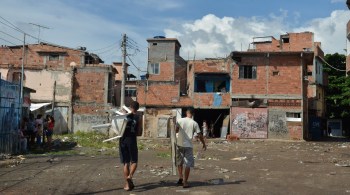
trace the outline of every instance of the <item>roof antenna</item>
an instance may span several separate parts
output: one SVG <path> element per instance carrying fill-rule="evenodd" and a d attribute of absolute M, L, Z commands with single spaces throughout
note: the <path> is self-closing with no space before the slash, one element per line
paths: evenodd
<path fill-rule="evenodd" d="M 40 36 L 41 28 L 46 29 L 51 29 L 51 28 L 41 25 L 33 23 L 28 23 L 30 24 L 38 27 L 38 39 L 37 37 L 38 41 L 38 45 L 40 42 Z"/>

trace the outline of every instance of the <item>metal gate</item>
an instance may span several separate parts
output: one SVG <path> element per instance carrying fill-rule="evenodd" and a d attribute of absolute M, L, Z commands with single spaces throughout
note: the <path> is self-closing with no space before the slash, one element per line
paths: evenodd
<path fill-rule="evenodd" d="M 21 112 L 20 105 L 20 88 L 18 84 L 14 84 L 4 80 L 0 80 L 0 153 L 19 153 L 19 132 L 20 110 Z"/>

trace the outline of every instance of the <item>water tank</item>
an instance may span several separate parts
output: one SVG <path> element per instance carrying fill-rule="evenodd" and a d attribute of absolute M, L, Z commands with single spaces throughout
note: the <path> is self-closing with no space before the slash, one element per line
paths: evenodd
<path fill-rule="evenodd" d="M 163 39 L 167 37 L 163 36 L 155 36 L 152 38 L 159 39 Z"/>

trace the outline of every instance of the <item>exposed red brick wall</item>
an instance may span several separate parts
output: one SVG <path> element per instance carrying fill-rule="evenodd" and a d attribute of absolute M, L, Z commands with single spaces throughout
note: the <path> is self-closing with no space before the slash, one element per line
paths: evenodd
<path fill-rule="evenodd" d="M 255 49 L 252 50 L 256 51 L 279 51 L 282 49 L 278 46 L 280 46 L 279 40 L 277 40 L 274 38 L 272 38 L 272 42 L 265 42 L 259 43 L 255 43 Z"/>
<path fill-rule="evenodd" d="M 313 50 L 314 46 L 313 33 L 311 32 L 303 32 L 301 33 L 288 33 L 289 37 L 289 43 L 282 43 L 280 40 L 272 39 L 272 42 L 256 43 L 255 46 L 255 51 L 271 51 L 269 52 L 276 51 L 302 51 L 305 49 L 309 49 Z"/>
<path fill-rule="evenodd" d="M 78 101 L 85 102 L 105 103 L 105 91 L 108 89 L 105 89 L 105 83 L 107 78 L 106 77 L 104 72 L 96 72 L 90 71 L 92 72 L 79 71 L 79 69 L 76 74 L 75 72 L 74 94 L 74 99 Z"/>
<path fill-rule="evenodd" d="M 302 33 L 288 33 L 289 35 L 289 43 L 283 43 L 282 47 L 283 51 L 303 51 L 305 47 L 312 50 L 314 46 L 313 33 L 311 32 L 304 32 Z"/>
<path fill-rule="evenodd" d="M 287 122 L 288 129 L 290 137 L 290 139 L 295 140 L 302 140 L 303 138 L 303 124 L 299 122 Z"/>
<path fill-rule="evenodd" d="M 220 106 L 213 106 L 214 101 L 214 97 L 215 93 L 194 93 L 193 96 L 194 101 L 194 105 L 192 105 L 196 108 L 200 107 L 201 108 L 227 108 L 231 106 L 231 97 L 230 93 L 223 93 L 220 95 L 222 99 L 222 102 Z"/>
<path fill-rule="evenodd" d="M 257 65 L 257 79 L 239 79 L 239 68 L 236 64 L 233 69 L 232 88 L 232 94 L 280 94 L 301 95 L 301 72 L 300 57 L 296 55 L 291 56 L 281 55 L 270 55 L 269 59 L 263 55 L 257 56 L 252 55 L 248 57 L 242 57 L 242 61 L 237 64 L 240 65 Z M 267 66 L 269 67 L 268 76 L 266 73 L 266 64 L 270 64 Z M 278 75 L 274 76 L 273 75 L 274 72 L 278 72 Z"/>
<path fill-rule="evenodd" d="M 141 83 L 137 88 L 137 100 L 141 105 L 146 106 L 161 106 L 180 107 L 184 107 L 192 105 L 192 99 L 186 96 L 182 97 L 180 97 L 179 90 L 179 84 L 177 83 L 149 83 L 147 91 L 146 83 Z"/>
<path fill-rule="evenodd" d="M 180 84 L 180 91 L 183 93 L 187 93 L 186 89 L 187 85 L 187 67 L 186 63 L 184 64 L 180 64 L 175 66 L 175 81 L 178 81 Z"/>
<path fill-rule="evenodd" d="M 35 45 L 28 45 L 27 50 L 26 48 L 25 68 L 34 68 L 43 69 L 43 68 L 59 70 L 68 70 L 72 67 L 70 65 L 73 61 L 77 66 L 81 66 L 81 56 L 84 55 L 82 51 L 58 47 L 56 47 L 49 45 L 33 44 Z M 14 67 L 21 67 L 22 51 L 23 53 L 22 47 L 16 47 L 10 48 L 4 47 L 0 47 L 0 64 L 7 64 L 14 65 Z M 66 52 L 66 54 L 57 61 L 49 61 L 48 59 L 44 63 L 44 55 L 48 54 L 40 54 L 40 52 L 53 52 L 51 53 L 60 52 Z"/>
<path fill-rule="evenodd" d="M 150 74 L 149 76 L 149 80 L 152 81 L 174 81 L 174 62 L 161 62 L 159 63 L 160 69 L 160 74 Z"/>
<path fill-rule="evenodd" d="M 222 59 L 218 60 L 212 59 L 214 60 L 201 60 L 189 61 L 188 64 L 193 64 L 194 72 L 197 73 L 230 73 L 230 61 L 228 60 Z"/>

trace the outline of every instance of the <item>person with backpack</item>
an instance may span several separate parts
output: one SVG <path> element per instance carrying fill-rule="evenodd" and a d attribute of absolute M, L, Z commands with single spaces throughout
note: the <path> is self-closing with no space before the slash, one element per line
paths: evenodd
<path fill-rule="evenodd" d="M 130 107 L 131 113 L 127 115 L 127 122 L 124 133 L 120 139 L 119 142 L 120 161 L 123 165 L 123 170 L 124 176 L 126 181 L 124 186 L 124 190 L 129 191 L 133 190 L 135 186 L 132 179 L 135 172 L 137 168 L 138 158 L 137 135 L 139 127 L 139 117 L 136 113 L 139 108 L 139 103 L 135 101 L 131 103 Z"/>

